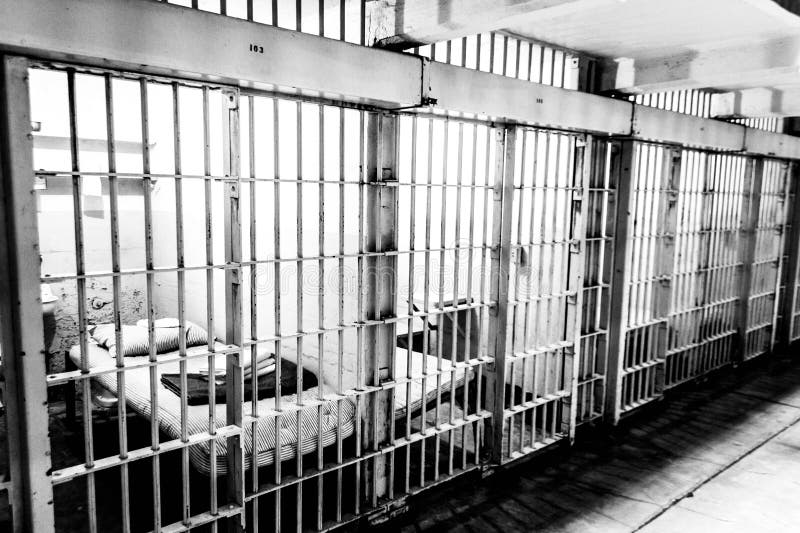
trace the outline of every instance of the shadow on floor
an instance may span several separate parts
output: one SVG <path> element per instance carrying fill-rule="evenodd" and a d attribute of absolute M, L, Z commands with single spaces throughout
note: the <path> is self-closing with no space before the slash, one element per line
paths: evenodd
<path fill-rule="evenodd" d="M 548 451 L 481 481 L 475 476 L 412 498 L 409 513 L 381 527 L 381 531 L 463 531 L 622 532 L 635 531 L 714 476 L 782 430 L 800 420 L 800 360 L 784 357 L 768 359 L 744 366 L 736 371 L 725 370 L 701 383 L 689 384 L 671 392 L 667 398 L 622 421 L 618 428 L 581 428 L 575 446 Z"/>

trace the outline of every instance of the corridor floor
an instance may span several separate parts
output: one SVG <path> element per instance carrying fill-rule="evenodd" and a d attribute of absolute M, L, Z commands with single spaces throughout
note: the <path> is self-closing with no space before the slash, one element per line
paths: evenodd
<path fill-rule="evenodd" d="M 736 371 L 726 371 L 710 380 L 674 391 L 665 400 L 623 421 L 614 431 L 586 428 L 573 447 L 547 452 L 481 481 L 477 475 L 420 495 L 409 502 L 409 512 L 379 529 L 406 532 L 422 531 L 530 531 L 554 533 L 620 532 L 667 533 L 800 532 L 800 358 L 778 358 Z"/>

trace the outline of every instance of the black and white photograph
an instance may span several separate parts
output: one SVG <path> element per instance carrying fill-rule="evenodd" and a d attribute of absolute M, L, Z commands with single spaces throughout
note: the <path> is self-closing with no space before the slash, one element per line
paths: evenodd
<path fill-rule="evenodd" d="M 0 533 L 439 533 L 790 533 L 800 531 L 800 0 L 0 0 Z"/>

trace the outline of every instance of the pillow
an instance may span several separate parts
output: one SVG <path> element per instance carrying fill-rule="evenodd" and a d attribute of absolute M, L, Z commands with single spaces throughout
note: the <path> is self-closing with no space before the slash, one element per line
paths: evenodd
<path fill-rule="evenodd" d="M 190 321 L 185 321 L 186 335 L 186 347 L 196 346 L 208 343 L 208 336 L 206 330 Z M 178 338 L 178 331 L 180 323 L 177 318 L 162 318 L 154 320 L 154 327 L 157 334 L 160 330 L 164 330 L 164 334 L 170 337 L 174 335 L 175 343 L 173 350 L 179 349 Z M 136 326 L 147 329 L 149 322 L 145 319 L 137 321 Z"/>
<path fill-rule="evenodd" d="M 150 351 L 147 320 L 139 320 L 136 325 L 122 325 L 122 356 L 136 356 L 147 355 Z M 173 318 L 154 320 L 154 341 L 157 354 L 178 350 L 180 346 L 179 329 L 179 322 Z M 107 348 L 112 356 L 116 356 L 116 332 L 113 324 L 101 324 L 94 327 L 91 333 L 94 340 L 102 347 Z M 202 328 L 191 322 L 186 321 L 186 347 L 201 345 L 208 342 L 207 332 Z"/>

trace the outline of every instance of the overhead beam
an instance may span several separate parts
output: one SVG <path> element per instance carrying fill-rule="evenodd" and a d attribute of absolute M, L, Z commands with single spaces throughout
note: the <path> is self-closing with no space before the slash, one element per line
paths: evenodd
<path fill-rule="evenodd" d="M 489 121 L 636 138 L 714 150 L 755 153 L 780 157 L 800 158 L 800 138 L 751 130 L 740 126 L 635 105 L 628 101 L 568 90 L 434 62 L 412 55 L 360 46 L 158 2 L 133 2 L 126 0 L 30 0 L 20 3 L 15 0 L 0 0 L 0 50 L 46 60 L 68 61 L 93 66 L 222 83 L 288 95 L 327 99 L 347 105 L 470 116 Z M 264 52 L 250 50 L 251 44 L 264 48 Z"/>
<path fill-rule="evenodd" d="M 501 122 L 529 123 L 533 119 L 538 126 L 602 133 L 614 135 L 630 135 L 633 104 L 628 101 L 563 89 L 436 62 L 429 62 L 427 66 L 430 83 L 430 97 L 436 101 L 439 107 L 452 111 L 471 114 L 481 118 Z"/>
<path fill-rule="evenodd" d="M 711 96 L 711 116 L 717 118 L 759 117 L 781 117 L 800 116 L 800 87 L 780 89 L 762 87 L 715 94 Z"/>
<path fill-rule="evenodd" d="M 367 3 L 370 21 L 368 42 L 384 47 L 394 49 L 405 49 L 419 45 L 438 42 L 508 27 L 514 23 L 520 16 L 539 10 L 569 4 L 587 3 L 586 0 L 397 0 L 375 0 Z"/>
<path fill-rule="evenodd" d="M 0 0 L 0 46 L 5 52 L 28 54 L 42 58 L 159 74 L 316 97 L 348 100 L 369 105 L 406 106 L 419 103 L 422 96 L 419 75 L 421 59 L 414 56 L 373 49 L 160 2 L 112 0 L 28 1 Z"/>
<path fill-rule="evenodd" d="M 644 60 L 622 58 L 607 64 L 603 70 L 601 85 L 602 91 L 643 92 L 652 92 L 712 87 L 731 90 L 742 88 L 784 85 L 800 82 L 800 36 L 757 43 L 712 49 Z"/>

